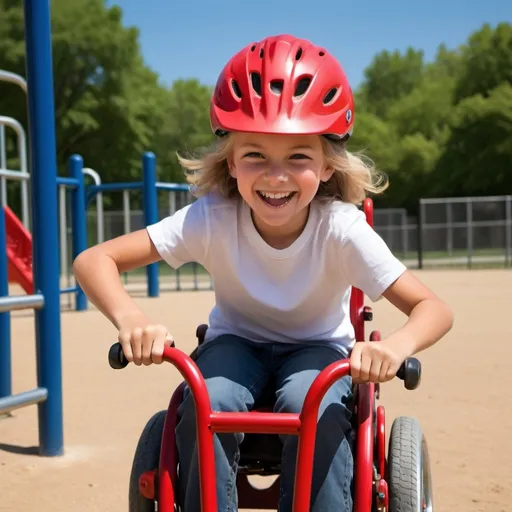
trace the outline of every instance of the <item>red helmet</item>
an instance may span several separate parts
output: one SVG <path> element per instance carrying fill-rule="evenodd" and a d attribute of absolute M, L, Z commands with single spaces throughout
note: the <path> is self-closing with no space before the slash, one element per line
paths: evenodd
<path fill-rule="evenodd" d="M 213 131 L 219 135 L 232 131 L 240 131 L 273 134 L 322 134 L 346 140 L 352 133 L 354 118 L 354 99 L 348 80 L 340 64 L 330 53 L 306 40 L 287 35 L 279 35 L 247 46 L 232 57 L 219 76 L 211 101 L 210 116 Z"/>

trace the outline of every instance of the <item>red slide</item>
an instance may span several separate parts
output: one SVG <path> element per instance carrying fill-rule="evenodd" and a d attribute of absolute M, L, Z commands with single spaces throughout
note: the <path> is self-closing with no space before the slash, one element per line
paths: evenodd
<path fill-rule="evenodd" d="M 9 207 L 4 206 L 5 218 L 5 224 L 7 243 L 8 268 L 9 282 L 15 282 L 21 285 L 27 294 L 32 294 L 34 287 L 33 283 L 32 260 L 32 237 L 20 220 Z"/>

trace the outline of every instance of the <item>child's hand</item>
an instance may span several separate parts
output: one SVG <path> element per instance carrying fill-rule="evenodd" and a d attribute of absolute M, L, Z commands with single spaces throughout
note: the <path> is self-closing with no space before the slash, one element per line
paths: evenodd
<path fill-rule="evenodd" d="M 125 327 L 120 329 L 118 339 L 122 347 L 124 355 L 128 361 L 140 366 L 140 365 L 161 364 L 163 360 L 163 354 L 164 348 L 173 345 L 173 339 L 166 327 L 158 324 L 148 324 L 143 327 Z"/>
<path fill-rule="evenodd" d="M 354 384 L 366 383 L 370 382 L 377 383 L 382 383 L 393 379 L 407 356 L 408 355 L 383 341 L 379 342 L 355 342 L 350 358 L 351 368 L 351 374 Z"/>

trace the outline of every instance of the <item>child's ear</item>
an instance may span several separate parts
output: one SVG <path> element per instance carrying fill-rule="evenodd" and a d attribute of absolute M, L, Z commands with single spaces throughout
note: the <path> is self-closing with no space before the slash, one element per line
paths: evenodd
<path fill-rule="evenodd" d="M 334 168 L 332 167 L 328 167 L 324 168 L 321 174 L 320 179 L 322 182 L 326 182 L 331 178 L 334 173 Z"/>
<path fill-rule="evenodd" d="M 236 169 L 232 156 L 231 156 L 226 160 L 229 171 L 229 174 L 235 179 L 237 178 L 236 173 Z"/>

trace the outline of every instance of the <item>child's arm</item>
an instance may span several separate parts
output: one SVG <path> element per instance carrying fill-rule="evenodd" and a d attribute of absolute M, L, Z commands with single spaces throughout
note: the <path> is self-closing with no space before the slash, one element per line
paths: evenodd
<path fill-rule="evenodd" d="M 90 300 L 119 330 L 122 326 L 123 322 L 134 315 L 144 317 L 143 313 L 123 287 L 120 275 L 124 272 L 136 269 L 160 260 L 160 256 L 153 245 L 145 229 L 113 239 L 92 247 L 81 253 L 74 261 L 73 270 L 78 282 Z"/>
<path fill-rule="evenodd" d="M 400 348 L 405 354 L 406 358 L 429 347 L 441 339 L 452 328 L 454 317 L 451 308 L 418 279 L 413 273 L 407 271 L 384 292 L 383 296 L 408 317 L 407 323 L 386 338 L 386 343 Z"/>
<path fill-rule="evenodd" d="M 404 360 L 409 357 L 431 346 L 441 339 L 451 328 L 453 324 L 453 314 L 448 305 L 439 298 L 407 269 L 393 284 L 392 283 L 382 295 L 401 311 L 408 316 L 407 322 L 399 329 L 378 343 L 356 343 L 351 354 L 351 372 L 354 382 L 385 382 L 393 378 Z"/>
<path fill-rule="evenodd" d="M 359 214 L 357 218 L 347 229 L 343 237 L 341 258 L 344 272 L 351 285 L 360 289 L 374 301 L 383 296 L 408 317 L 407 323 L 378 343 L 367 343 L 357 339 L 351 354 L 351 374 L 355 382 L 384 382 L 392 379 L 405 359 L 429 347 L 438 341 L 451 329 L 453 322 L 453 314 L 450 308 L 401 263 L 392 253 L 384 241 L 366 221 L 363 215 Z"/>
<path fill-rule="evenodd" d="M 120 275 L 124 272 L 136 269 L 161 260 L 160 256 L 152 242 L 146 229 L 138 231 L 110 240 L 85 250 L 74 260 L 73 270 L 79 284 L 92 303 L 112 322 L 119 331 L 119 339 L 127 359 L 139 364 L 160 363 L 164 345 L 169 345 L 172 340 L 166 329 L 161 326 L 151 324 L 147 317 L 123 287 Z"/>

